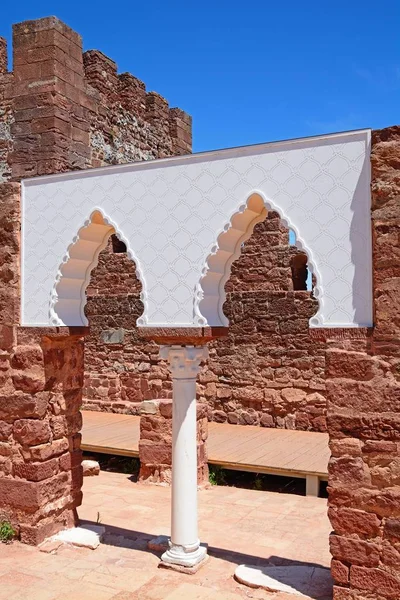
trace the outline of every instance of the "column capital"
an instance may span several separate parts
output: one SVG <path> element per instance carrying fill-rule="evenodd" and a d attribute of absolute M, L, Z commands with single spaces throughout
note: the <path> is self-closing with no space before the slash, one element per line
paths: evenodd
<path fill-rule="evenodd" d="M 189 379 L 196 378 L 202 361 L 208 359 L 208 350 L 207 346 L 192 346 L 170 345 L 160 346 L 160 357 L 167 360 L 169 364 L 171 373 L 174 379 Z"/>

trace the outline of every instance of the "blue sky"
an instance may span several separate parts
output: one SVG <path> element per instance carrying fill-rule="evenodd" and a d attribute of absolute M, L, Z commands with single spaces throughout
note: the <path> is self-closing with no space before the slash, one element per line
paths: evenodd
<path fill-rule="evenodd" d="M 222 0 L 153 0 L 149 2 L 87 2 L 72 0 L 65 2 L 20 0 L 14 3 L 3 2 L 0 35 L 11 38 L 11 23 L 55 14 L 82 35 L 85 49 L 97 48 L 117 61 L 120 72 L 129 71 L 144 81 L 149 91 L 154 90 L 166 97 L 172 106 L 179 106 L 193 115 L 194 151 L 200 151 L 365 127 L 379 128 L 400 122 L 400 0 L 369 1 L 353 0 L 329 2 L 288 0 L 284 1 L 252 0 L 245 2 Z"/>

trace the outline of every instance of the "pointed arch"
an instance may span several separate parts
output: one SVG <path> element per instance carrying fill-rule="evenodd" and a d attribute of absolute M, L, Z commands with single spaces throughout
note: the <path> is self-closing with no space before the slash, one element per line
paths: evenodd
<path fill-rule="evenodd" d="M 86 290 L 89 283 L 92 270 L 97 266 L 99 254 L 106 247 L 109 237 L 114 234 L 126 245 L 129 258 L 135 262 L 138 277 L 142 286 L 141 299 L 146 309 L 144 280 L 138 260 L 129 246 L 128 240 L 122 233 L 117 226 L 100 208 L 96 208 L 91 213 L 70 244 L 57 273 L 50 300 L 50 316 L 51 324 L 57 326 L 88 326 L 88 321 L 84 312 L 86 301 Z M 139 322 L 144 317 L 140 317 Z"/>
<path fill-rule="evenodd" d="M 195 310 L 198 325 L 219 326 L 225 327 L 230 324 L 223 312 L 223 305 L 226 299 L 225 285 L 230 276 L 232 263 L 240 256 L 242 246 L 250 237 L 253 232 L 255 225 L 265 219 L 268 211 L 274 211 L 278 213 L 284 225 L 293 231 L 296 237 L 296 247 L 308 256 L 308 268 L 317 281 L 312 293 L 319 303 L 319 308 L 317 312 L 310 320 L 310 326 L 315 327 L 322 326 L 323 320 L 322 314 L 323 300 L 321 292 L 322 286 L 322 281 L 315 264 L 312 252 L 305 244 L 299 235 L 298 229 L 278 206 L 266 198 L 262 192 L 255 190 L 248 195 L 247 201 L 243 204 L 232 214 L 230 219 L 218 234 L 216 243 L 212 246 L 202 271 L 202 277 L 197 285 L 195 300 Z"/>

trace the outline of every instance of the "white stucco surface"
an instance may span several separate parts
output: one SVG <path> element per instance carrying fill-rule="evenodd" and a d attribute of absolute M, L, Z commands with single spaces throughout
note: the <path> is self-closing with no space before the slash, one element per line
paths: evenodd
<path fill-rule="evenodd" d="M 318 313 L 309 321 L 313 327 L 354 327 L 372 325 L 372 258 L 370 224 L 370 130 L 358 131 L 219 151 L 29 179 L 22 181 L 22 324 L 27 326 L 78 325 L 86 324 L 84 313 L 85 291 L 99 252 L 114 229 L 127 246 L 129 254 L 136 264 L 143 288 L 142 297 L 145 308 L 138 324 L 142 326 L 198 326 L 227 324 L 222 311 L 225 283 L 229 276 L 230 264 L 240 253 L 241 245 L 269 209 L 276 210 L 296 235 L 298 245 L 308 253 L 310 267 L 317 277 Z"/>

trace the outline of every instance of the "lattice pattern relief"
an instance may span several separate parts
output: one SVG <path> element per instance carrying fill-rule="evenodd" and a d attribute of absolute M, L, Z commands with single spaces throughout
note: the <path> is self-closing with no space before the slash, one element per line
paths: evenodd
<path fill-rule="evenodd" d="M 205 317 L 200 311 L 209 290 L 216 287 L 205 285 L 210 259 L 219 252 L 226 280 L 226 267 L 241 247 L 232 243 L 221 250 L 222 234 L 235 228 L 235 214 L 244 212 L 250 197 L 256 193 L 263 199 L 266 207 L 278 211 L 289 227 L 295 231 L 298 242 L 308 254 L 310 264 L 318 278 L 319 312 L 312 318 L 311 326 L 369 326 L 372 320 L 371 275 L 369 130 L 343 134 L 221 151 L 217 152 L 38 178 L 23 181 L 23 325 L 82 324 L 62 321 L 54 310 L 57 283 L 62 275 L 62 265 L 69 260 L 69 249 L 77 240 L 78 232 L 89 223 L 91 214 L 97 209 L 126 241 L 128 253 L 136 261 L 143 285 L 143 301 L 145 308 L 139 324 L 153 326 L 221 325 L 220 304 Z M 218 294 L 224 295 L 220 285 Z"/>

